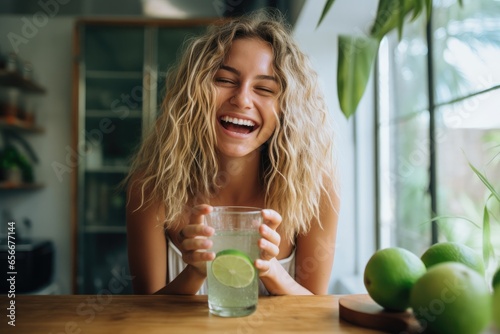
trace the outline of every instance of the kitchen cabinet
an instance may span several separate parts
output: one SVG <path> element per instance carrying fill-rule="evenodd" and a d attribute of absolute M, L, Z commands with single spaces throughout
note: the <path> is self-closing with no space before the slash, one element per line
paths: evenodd
<path fill-rule="evenodd" d="M 76 22 L 74 36 L 74 108 L 73 147 L 79 159 L 73 181 L 73 229 L 75 245 L 74 252 L 73 289 L 75 293 L 96 294 L 110 289 L 109 285 L 117 275 L 128 275 L 128 266 L 126 244 L 125 207 L 126 200 L 125 190 L 119 186 L 129 170 L 129 159 L 147 131 L 151 128 L 158 113 L 160 102 L 164 95 L 165 83 L 165 73 L 174 62 L 183 42 L 187 37 L 201 33 L 212 20 L 125 20 L 83 19 Z M 133 292 L 129 284 L 118 293 L 126 294 Z"/>
<path fill-rule="evenodd" d="M 0 69 L 0 132 L 1 136 L 0 157 L 0 190 L 3 192 L 8 191 L 37 189 L 42 187 L 42 184 L 37 182 L 33 171 L 34 165 L 38 160 L 37 156 L 24 136 L 31 134 L 39 134 L 44 132 L 43 128 L 37 125 L 35 118 L 35 112 L 34 108 L 36 96 L 45 93 L 45 89 L 30 78 L 19 72 L 17 69 Z"/>

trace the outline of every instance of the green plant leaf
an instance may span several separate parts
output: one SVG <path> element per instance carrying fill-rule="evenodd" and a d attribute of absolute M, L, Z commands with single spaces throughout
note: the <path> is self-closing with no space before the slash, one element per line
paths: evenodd
<path fill-rule="evenodd" d="M 500 157 L 500 151 L 494 155 L 488 162 L 487 164 L 489 164 L 493 162 L 499 155 Z M 496 146 L 493 147 L 495 148 L 500 148 L 500 145 L 496 145 Z"/>
<path fill-rule="evenodd" d="M 371 73 L 372 66 L 376 57 L 379 43 L 377 40 L 367 37 L 343 35 L 339 35 L 338 42 L 338 57 L 337 80 L 337 88 L 340 107 L 344 115 L 348 118 L 355 112 L 365 90 Z"/>
<path fill-rule="evenodd" d="M 386 27 L 390 27 L 394 28 L 396 26 L 391 22 L 395 21 L 394 9 L 397 4 L 396 1 L 388 0 L 380 0 L 378 4 L 376 17 L 373 25 L 370 32 L 372 37 L 379 39 L 382 39 L 385 34 L 390 30 Z"/>
<path fill-rule="evenodd" d="M 405 8 L 405 1 L 397 1 L 397 8 L 396 13 L 397 11 L 398 27 L 398 39 L 400 40 L 402 39 L 404 22 L 405 17 L 406 13 Z"/>
<path fill-rule="evenodd" d="M 426 5 L 426 11 L 427 21 L 429 21 L 431 17 L 432 13 L 433 0 L 424 0 Z"/>
<path fill-rule="evenodd" d="M 380 5 L 382 1 L 387 2 L 382 5 L 377 12 L 377 17 L 373 28 L 372 29 L 372 36 L 382 38 L 387 33 L 396 28 L 398 28 L 398 33 L 399 39 L 401 39 L 404 25 L 404 19 L 409 13 L 413 12 L 410 21 L 415 21 L 423 12 L 425 8 L 426 10 L 427 21 L 430 19 L 433 0 L 381 0 Z"/>
<path fill-rule="evenodd" d="M 442 216 L 437 216 L 431 219 L 420 224 L 420 225 L 424 225 L 429 223 L 443 219 L 461 219 L 471 223 L 473 225 L 477 228 L 479 229 L 482 228 L 478 225 L 472 220 L 466 217 L 460 216 L 454 216 L 440 215 Z"/>
<path fill-rule="evenodd" d="M 458 0 L 459 5 L 462 7 L 463 7 L 463 0 Z"/>
<path fill-rule="evenodd" d="M 430 18 L 433 0 L 379 0 L 377 10 L 376 17 L 370 31 L 370 37 L 377 41 L 368 43 L 360 48 L 358 46 L 368 40 L 357 37 L 339 36 L 337 80 L 338 85 L 339 101 L 342 111 L 347 118 L 351 116 L 356 110 L 358 104 L 362 96 L 371 73 L 371 68 L 374 61 L 380 40 L 389 32 L 398 27 L 399 38 L 401 39 L 406 15 L 414 11 L 411 20 L 417 19 L 426 7 L 427 11 L 427 19 Z M 335 0 L 327 0 L 317 25 L 319 26 L 329 11 Z M 349 78 L 350 73 L 355 77 Z M 357 63 L 358 59 L 361 63 Z"/>
<path fill-rule="evenodd" d="M 335 0 L 328 0 L 325 5 L 325 7 L 324 7 L 320 18 L 316 27 L 316 28 L 319 27 L 319 26 L 329 11 Z"/>
<path fill-rule="evenodd" d="M 399 36 L 401 37 L 405 16 L 415 8 L 414 0 L 379 0 L 375 21 L 371 29 L 370 33 L 372 37 L 381 40 L 387 33 L 396 28 L 398 28 Z"/>
<path fill-rule="evenodd" d="M 494 258 L 494 250 L 491 239 L 490 222 L 490 218 L 488 209 L 487 204 L 489 199 L 493 197 L 493 195 L 490 195 L 484 207 L 483 214 L 483 236 L 482 234 L 483 240 L 483 259 L 486 267 L 488 267 L 489 262 Z"/>
<path fill-rule="evenodd" d="M 490 191 L 493 196 L 500 202 L 500 195 L 494 188 L 485 176 L 475 167 L 468 161 L 468 163 L 471 168 L 478 177 L 483 183 Z"/>
<path fill-rule="evenodd" d="M 413 21 L 417 19 L 423 11 L 425 5 L 423 0 L 414 0 L 413 9 L 413 14 L 411 18 L 411 21 Z"/>

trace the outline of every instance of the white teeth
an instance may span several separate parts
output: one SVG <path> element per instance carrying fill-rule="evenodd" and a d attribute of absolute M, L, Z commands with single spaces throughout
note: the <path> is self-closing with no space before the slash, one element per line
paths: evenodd
<path fill-rule="evenodd" d="M 248 126 L 250 127 L 255 126 L 255 123 L 249 120 L 234 118 L 227 116 L 223 116 L 221 119 L 226 122 L 228 122 L 239 125 L 243 125 Z"/>

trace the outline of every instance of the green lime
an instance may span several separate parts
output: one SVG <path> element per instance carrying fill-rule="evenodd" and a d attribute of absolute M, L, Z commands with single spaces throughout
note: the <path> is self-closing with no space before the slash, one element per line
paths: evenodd
<path fill-rule="evenodd" d="M 430 329 L 432 333 L 447 334 L 481 334 L 490 322 L 492 310 L 491 297 L 490 291 L 483 276 L 476 271 L 461 263 L 455 262 L 445 262 L 431 266 L 426 273 L 420 277 L 411 290 L 410 303 L 414 314 L 424 328 Z"/>
<path fill-rule="evenodd" d="M 217 253 L 215 258 L 212 263 L 212 272 L 214 276 L 221 284 L 235 288 L 243 288 L 251 284 L 255 275 L 255 269 L 251 260 L 245 253 L 238 250 L 228 249 Z"/>
<path fill-rule="evenodd" d="M 493 319 L 496 325 L 497 329 L 500 329 L 500 285 L 497 285 L 493 293 L 493 308 L 492 306 L 493 314 Z"/>
<path fill-rule="evenodd" d="M 426 271 L 425 265 L 417 255 L 405 249 L 396 247 L 392 247 L 376 251 L 369 260 L 365 267 L 364 274 L 364 283 L 368 293 L 373 300 L 387 310 L 396 311 L 405 311 L 409 306 L 409 301 L 410 291 L 413 285 Z"/>
<path fill-rule="evenodd" d="M 445 262 L 458 262 L 463 264 L 483 275 L 485 271 L 482 257 L 471 248 L 463 244 L 455 242 L 441 242 L 433 245 L 428 248 L 421 257 L 422 260 L 428 269 L 437 264 Z"/>

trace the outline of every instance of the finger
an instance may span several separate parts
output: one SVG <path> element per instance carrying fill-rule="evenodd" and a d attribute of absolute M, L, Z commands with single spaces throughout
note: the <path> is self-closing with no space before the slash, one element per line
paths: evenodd
<path fill-rule="evenodd" d="M 271 266 L 271 265 L 270 261 L 266 261 L 261 259 L 257 259 L 254 264 L 255 264 L 255 266 L 259 272 L 259 277 L 266 276 L 270 270 Z"/>
<path fill-rule="evenodd" d="M 263 219 L 265 224 L 267 224 L 271 229 L 276 230 L 279 225 L 281 224 L 282 218 L 280 214 L 275 211 L 271 209 L 263 209 L 262 212 Z"/>
<path fill-rule="evenodd" d="M 261 251 L 261 259 L 267 260 L 271 260 L 271 259 L 276 257 L 279 253 L 279 247 L 265 239 L 260 239 L 259 242 L 259 247 Z"/>
<path fill-rule="evenodd" d="M 212 240 L 204 238 L 188 238 L 183 240 L 182 245 L 184 251 L 189 251 L 202 250 L 209 249 L 211 248 L 213 244 Z"/>
<path fill-rule="evenodd" d="M 267 225 L 265 224 L 264 224 L 259 227 L 259 232 L 262 237 L 268 240 L 274 244 L 279 246 L 280 245 L 281 237 L 277 232 Z"/>
<path fill-rule="evenodd" d="M 213 252 L 197 251 L 190 251 L 192 252 L 187 252 L 183 254 L 182 258 L 185 263 L 190 264 L 206 261 L 211 261 L 215 258 L 215 254 Z"/>
<path fill-rule="evenodd" d="M 204 225 L 198 224 L 194 224 L 192 225 L 188 225 L 182 228 L 180 232 L 180 235 L 184 241 L 184 239 L 192 238 L 200 236 L 206 237 L 210 237 L 214 233 L 214 229 L 211 227 Z"/>
<path fill-rule="evenodd" d="M 190 222 L 189 223 L 190 225 L 195 224 L 203 224 L 203 216 L 209 213 L 213 210 L 213 207 L 209 205 L 205 204 L 194 206 L 191 210 Z"/>

